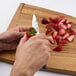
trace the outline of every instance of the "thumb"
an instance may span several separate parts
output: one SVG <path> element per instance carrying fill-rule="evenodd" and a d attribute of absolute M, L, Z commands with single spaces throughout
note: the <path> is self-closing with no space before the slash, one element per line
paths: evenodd
<path fill-rule="evenodd" d="M 18 47 L 21 47 L 28 39 L 26 35 L 26 33 L 21 39 L 19 43 Z"/>

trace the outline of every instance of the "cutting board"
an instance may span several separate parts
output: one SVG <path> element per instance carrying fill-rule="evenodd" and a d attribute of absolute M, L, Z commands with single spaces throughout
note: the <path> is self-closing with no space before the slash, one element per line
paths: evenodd
<path fill-rule="evenodd" d="M 23 25 L 27 26 L 31 26 L 32 24 L 32 18 L 33 14 L 36 14 L 37 18 L 37 19 L 39 26 L 40 29 L 39 29 L 41 33 L 45 32 L 45 26 L 42 24 L 41 23 L 42 18 L 44 17 L 48 18 L 51 17 L 53 18 L 59 16 L 65 16 L 65 18 L 66 18 L 70 21 L 74 22 L 73 26 L 73 30 L 75 30 L 76 32 L 76 18 L 65 14 L 61 13 L 46 9 L 34 6 L 21 3 L 17 11 L 16 12 L 16 13 L 13 18 L 8 28 L 8 30 L 12 28 L 20 25 L 25 26 Z M 46 70 L 49 71 L 55 72 L 64 73 L 75 75 L 76 75 L 76 37 L 73 43 L 70 43 L 63 47 L 63 51 L 59 52 L 53 52 L 55 51 L 50 52 L 51 56 L 49 59 L 49 60 L 46 66 Z M 1 52 L 0 55 L 0 60 L 3 61 L 10 63 L 14 64 L 13 63 L 15 59 L 15 51 L 8 51 L 6 52 Z M 52 49 L 54 46 L 55 45 L 51 45 L 50 48 Z"/>

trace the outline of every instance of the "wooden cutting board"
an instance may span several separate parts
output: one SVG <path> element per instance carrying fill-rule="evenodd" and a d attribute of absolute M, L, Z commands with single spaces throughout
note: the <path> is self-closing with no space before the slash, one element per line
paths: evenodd
<path fill-rule="evenodd" d="M 74 22 L 73 28 L 76 32 L 76 18 L 72 17 L 71 16 L 60 13 L 50 10 L 44 9 L 45 8 L 36 7 L 31 5 L 23 4 L 24 3 L 20 4 L 20 5 L 10 24 L 8 28 L 8 30 L 14 27 L 21 25 L 23 26 L 23 25 L 27 26 L 31 26 L 32 18 L 33 14 L 36 14 L 38 23 L 39 25 L 40 30 L 41 34 L 43 32 L 45 32 L 45 28 L 43 24 L 41 24 L 41 21 L 43 17 L 49 18 L 50 17 L 55 18 L 53 17 L 61 16 L 65 16 L 65 18 L 70 19 L 68 20 Z M 55 72 L 64 73 L 75 75 L 76 75 L 76 37 L 73 43 L 70 43 L 63 47 L 63 51 L 61 52 L 53 52 L 49 53 L 51 54 L 51 57 L 50 57 L 46 67 L 46 70 L 49 71 Z M 10 63 L 13 63 L 15 59 L 15 51 L 7 51 L 9 52 L 4 52 L 0 53 L 0 60 Z M 52 48 L 55 46 L 51 45 L 50 48 Z"/>

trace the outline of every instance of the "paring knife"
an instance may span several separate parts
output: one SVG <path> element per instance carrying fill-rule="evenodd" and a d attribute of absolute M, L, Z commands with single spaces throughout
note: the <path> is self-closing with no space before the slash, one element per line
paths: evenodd
<path fill-rule="evenodd" d="M 37 21 L 36 16 L 37 15 L 33 14 L 32 23 L 32 27 L 35 29 L 37 33 L 35 34 L 39 34 L 40 33 L 39 30 L 38 22 Z M 42 69 L 46 69 L 46 65 L 42 67 L 44 68 Z"/>

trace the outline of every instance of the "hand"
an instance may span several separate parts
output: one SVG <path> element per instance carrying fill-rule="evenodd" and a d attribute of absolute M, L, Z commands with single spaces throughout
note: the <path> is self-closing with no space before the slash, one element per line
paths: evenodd
<path fill-rule="evenodd" d="M 15 63 L 14 64 L 11 74 L 11 76 L 21 76 L 19 75 L 24 76 L 33 76 L 34 73 L 44 66 L 47 62 L 50 55 L 51 48 L 50 50 L 49 45 L 50 44 L 48 40 L 46 39 L 45 35 L 41 34 L 38 35 L 36 35 L 30 38 L 30 39 L 26 41 L 26 39 L 27 39 L 26 36 L 23 37 L 20 42 L 17 48 L 16 55 Z M 25 44 L 25 40 L 26 42 Z"/>
<path fill-rule="evenodd" d="M 25 30 L 29 28 L 28 27 L 22 26 L 18 26 L 18 27 L 11 29 L 1 34 L 0 35 L 0 51 L 5 50 L 16 50 L 17 44 L 18 46 L 19 41 L 25 34 Z"/>

